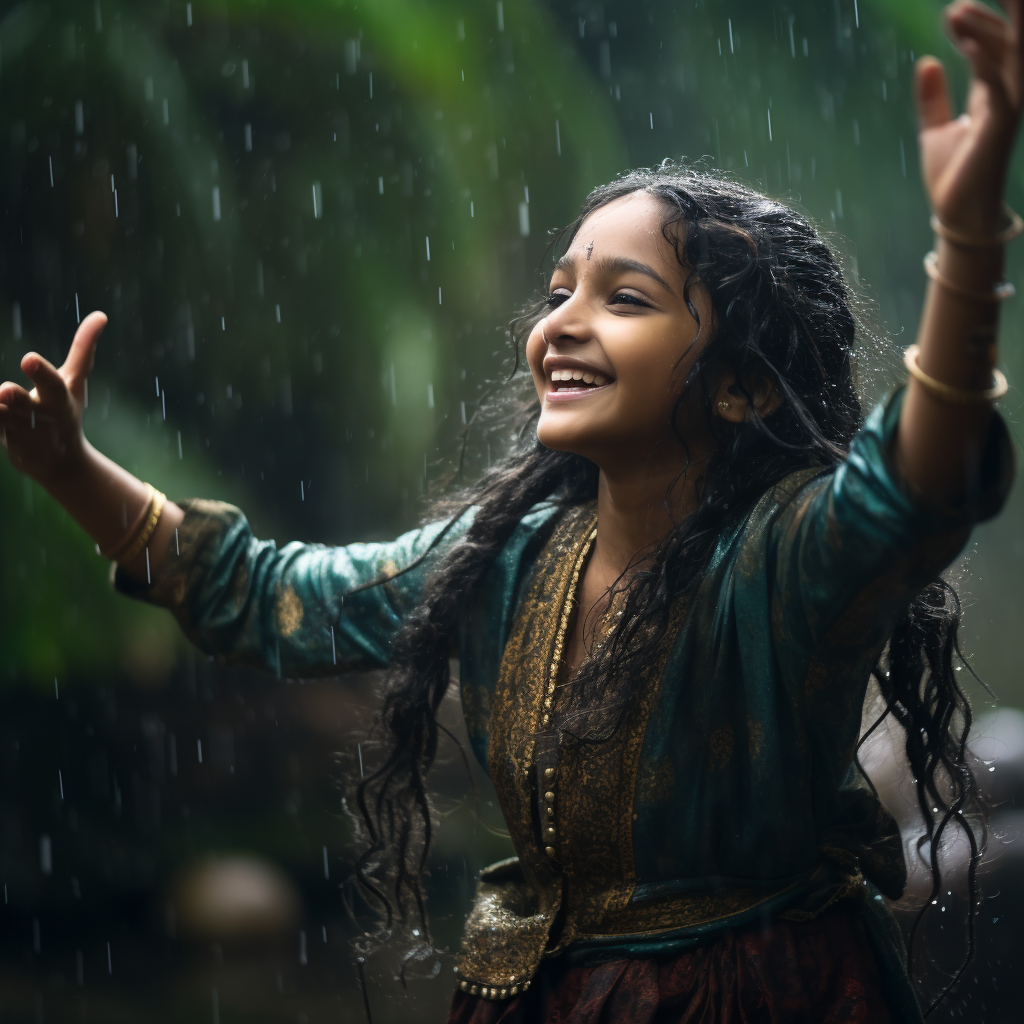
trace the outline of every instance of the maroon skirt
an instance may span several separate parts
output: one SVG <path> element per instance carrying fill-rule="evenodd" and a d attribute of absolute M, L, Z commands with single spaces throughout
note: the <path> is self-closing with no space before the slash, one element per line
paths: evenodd
<path fill-rule="evenodd" d="M 709 943 L 674 956 L 651 959 L 620 959 L 593 966 L 560 966 L 557 959 L 546 962 L 528 992 L 506 1001 L 490 1001 L 456 990 L 447 1024 L 788 1024 L 888 1024 L 891 1019 L 883 1000 L 878 965 L 856 907 L 845 902 L 807 923 L 775 922 L 770 927 L 727 932 Z"/>

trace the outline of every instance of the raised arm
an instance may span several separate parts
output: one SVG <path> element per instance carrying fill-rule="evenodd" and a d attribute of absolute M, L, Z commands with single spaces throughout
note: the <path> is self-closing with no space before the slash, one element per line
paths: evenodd
<path fill-rule="evenodd" d="M 154 531 L 143 538 L 149 542 L 141 547 L 130 542 L 145 525 L 144 518 L 150 509 L 150 493 L 145 484 L 93 448 L 84 435 L 83 420 L 87 391 L 87 379 L 93 365 L 98 338 L 107 322 L 105 314 L 96 311 L 85 318 L 76 333 L 64 364 L 58 369 L 34 351 L 24 355 L 20 366 L 35 386 L 31 391 L 9 381 L 0 385 L 0 439 L 13 466 L 38 482 L 62 505 L 104 552 L 118 557 L 121 570 L 143 583 L 160 572 L 168 542 L 183 519 L 183 511 L 171 502 L 165 504 Z"/>
<path fill-rule="evenodd" d="M 935 254 L 918 337 L 916 359 L 902 411 L 896 445 L 896 461 L 905 480 L 922 499 L 937 506 L 953 506 L 976 489 L 992 420 L 991 402 L 984 395 L 995 385 L 996 344 L 1005 240 L 1014 235 L 1014 226 L 1003 205 L 1003 190 L 1024 101 L 1024 0 L 1002 0 L 1008 19 L 971 0 L 959 0 L 945 9 L 945 23 L 951 37 L 971 66 L 971 81 L 965 114 L 954 119 L 943 65 L 934 57 L 922 57 L 915 69 L 922 171 L 934 215 Z"/>

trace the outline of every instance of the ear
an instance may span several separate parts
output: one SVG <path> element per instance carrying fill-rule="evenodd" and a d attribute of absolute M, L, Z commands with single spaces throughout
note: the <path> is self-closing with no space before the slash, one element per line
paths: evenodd
<path fill-rule="evenodd" d="M 739 386 L 735 375 L 731 369 L 726 368 L 722 373 L 714 393 L 714 413 L 725 421 L 738 425 L 751 417 L 753 411 L 762 419 L 774 412 L 781 404 L 781 398 L 772 382 L 766 377 L 760 374 L 749 374 L 744 381 L 744 389 Z M 748 401 L 744 391 L 751 396 L 752 401 Z"/>

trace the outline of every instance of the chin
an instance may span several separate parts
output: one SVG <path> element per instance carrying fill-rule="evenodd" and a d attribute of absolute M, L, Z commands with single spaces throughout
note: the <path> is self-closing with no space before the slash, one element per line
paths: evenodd
<path fill-rule="evenodd" d="M 545 447 L 552 450 L 572 453 L 589 457 L 589 451 L 593 445 L 588 443 L 588 437 L 580 436 L 580 432 L 555 426 L 541 422 L 537 429 L 537 437 L 540 443 Z"/>

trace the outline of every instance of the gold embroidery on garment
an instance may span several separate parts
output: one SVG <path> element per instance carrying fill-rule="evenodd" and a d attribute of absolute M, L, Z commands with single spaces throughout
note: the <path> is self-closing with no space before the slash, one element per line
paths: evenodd
<path fill-rule="evenodd" d="M 636 789 L 637 802 L 649 806 L 660 804 L 670 799 L 676 781 L 674 766 L 671 757 L 664 755 L 652 764 L 641 764 L 638 774 Z"/>
<path fill-rule="evenodd" d="M 541 718 L 545 686 L 558 638 L 557 632 L 573 576 L 596 517 L 593 505 L 569 512 L 556 527 L 533 567 L 532 576 L 506 644 L 491 705 L 488 767 L 518 858 L 489 868 L 481 876 L 474 907 L 468 919 L 456 968 L 466 991 L 520 987 L 530 981 L 542 959 L 561 900 L 561 881 L 557 868 L 538 843 L 533 819 L 532 760 Z"/>
<path fill-rule="evenodd" d="M 293 588 L 289 585 L 279 594 L 276 605 L 276 615 L 279 631 L 282 637 L 291 637 L 300 627 L 303 619 L 304 611 L 302 602 Z"/>
<path fill-rule="evenodd" d="M 526 986 L 544 957 L 554 955 L 576 940 L 609 936 L 637 937 L 723 918 L 775 896 L 777 892 L 731 890 L 642 902 L 635 900 L 636 877 L 633 856 L 633 808 L 636 791 L 653 783 L 638 777 L 643 741 L 664 669 L 686 612 L 682 601 L 673 608 L 657 660 L 646 669 L 626 718 L 609 739 L 588 743 L 561 731 L 553 765 L 543 774 L 544 804 L 552 806 L 554 837 L 539 836 L 535 820 L 534 753 L 549 748 L 556 734 L 542 727 L 543 705 L 562 645 L 583 561 L 592 538 L 596 513 L 592 504 L 565 514 L 538 559 L 505 648 L 491 707 L 489 769 L 519 858 L 484 871 L 457 965 L 463 990 L 497 998 Z M 654 788 L 670 784 L 655 771 Z M 558 933 L 552 931 L 561 910 Z"/>
<path fill-rule="evenodd" d="M 195 579 L 207 574 L 211 568 L 213 558 L 228 525 L 238 514 L 237 509 L 225 503 L 201 499 L 178 502 L 188 513 L 174 535 L 169 538 L 163 565 L 149 589 L 148 599 L 153 603 L 170 609 L 190 636 L 191 618 L 187 602 Z"/>

